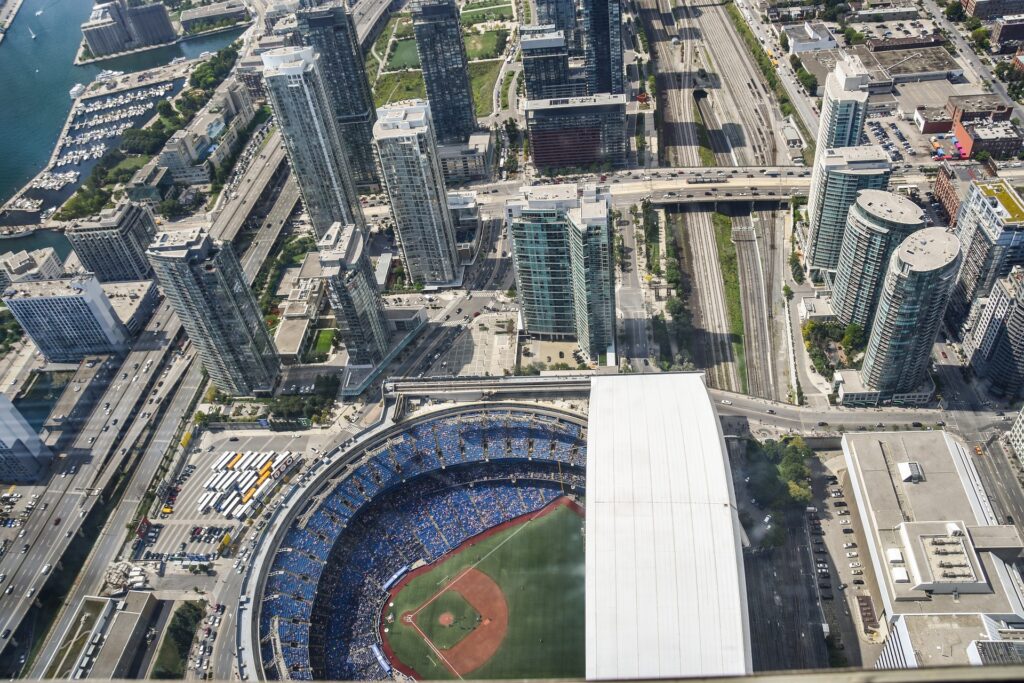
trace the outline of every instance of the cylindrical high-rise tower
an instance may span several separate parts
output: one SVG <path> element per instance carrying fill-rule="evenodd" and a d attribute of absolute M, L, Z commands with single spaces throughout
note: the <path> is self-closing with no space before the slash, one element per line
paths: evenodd
<path fill-rule="evenodd" d="M 869 332 L 875 313 L 881 287 L 892 252 L 912 233 L 926 226 L 924 216 L 920 207 L 904 196 L 878 190 L 864 190 L 858 193 L 857 200 L 850 209 L 840 251 L 833 294 L 833 307 L 838 320 L 845 325 L 856 323 Z"/>
<path fill-rule="evenodd" d="M 908 392 L 919 386 L 925 377 L 935 337 L 939 329 L 960 264 L 960 243 L 954 234 L 942 227 L 933 227 L 916 232 L 905 240 L 891 257 L 883 285 L 877 314 L 870 335 L 861 373 L 863 384 L 884 394 Z"/>

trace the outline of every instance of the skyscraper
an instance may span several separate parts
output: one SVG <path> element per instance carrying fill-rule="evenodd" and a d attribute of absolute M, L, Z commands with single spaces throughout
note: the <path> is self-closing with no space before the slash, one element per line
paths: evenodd
<path fill-rule="evenodd" d="M 365 222 L 346 154 L 339 134 L 329 96 L 320 67 L 321 59 L 310 47 L 287 47 L 268 51 L 262 55 L 266 88 L 286 148 L 292 171 L 296 175 L 303 202 L 319 238 L 333 223 L 355 224 L 364 230 Z"/>
<path fill-rule="evenodd" d="M 615 94 L 624 94 L 624 74 L 623 51 L 621 35 L 621 9 L 619 0 L 582 0 L 582 27 L 587 75 L 588 94 L 608 93 Z"/>
<path fill-rule="evenodd" d="M 625 166 L 627 145 L 626 132 L 626 100 L 624 95 L 597 94 L 592 96 L 554 99 L 530 100 L 524 104 L 530 148 L 535 166 L 539 169 L 574 168 L 589 170 L 619 168 Z"/>
<path fill-rule="evenodd" d="M 52 458 L 52 454 L 42 442 L 39 437 L 7 396 L 0 394 L 0 481 L 7 483 L 33 481 L 39 478 Z"/>
<path fill-rule="evenodd" d="M 451 285 L 461 279 L 454 229 L 448 209 L 442 168 L 439 161 L 430 108 L 421 99 L 382 107 L 377 112 L 378 119 L 374 127 L 374 144 L 379 160 L 382 183 L 389 199 L 400 245 L 403 263 L 408 275 L 414 282 L 430 285 Z"/>
<path fill-rule="evenodd" d="M 822 101 L 817 142 L 818 155 L 830 149 L 860 145 L 867 111 L 869 74 L 860 58 L 854 55 L 845 55 L 838 61 L 834 70 L 827 76 Z"/>
<path fill-rule="evenodd" d="M 160 286 L 198 352 L 204 367 L 217 388 L 232 395 L 266 395 L 272 392 L 280 370 L 280 362 L 258 305 L 230 243 L 216 243 L 201 227 L 160 233 L 147 251 Z"/>
<path fill-rule="evenodd" d="M 518 296 L 528 334 L 545 339 L 576 339 L 584 353 L 595 360 L 614 344 L 615 316 L 614 276 L 612 270 L 611 247 L 610 196 L 593 186 L 586 186 L 581 193 L 576 184 L 526 187 L 522 197 L 509 200 L 505 207 L 506 221 L 512 242 Z"/>
<path fill-rule="evenodd" d="M 869 338 L 861 372 L 863 384 L 884 395 L 911 392 L 925 380 L 935 338 L 939 329 L 960 262 L 960 241 L 945 228 L 934 227 L 918 231 L 907 237 L 891 256 L 881 293 L 877 314 Z"/>
<path fill-rule="evenodd" d="M 856 200 L 858 191 L 866 189 L 888 190 L 891 168 L 888 156 L 882 148 L 877 146 L 858 146 L 826 150 L 816 161 L 812 176 L 808 208 L 808 236 L 807 263 L 813 277 L 836 268 L 849 209 Z"/>
<path fill-rule="evenodd" d="M 376 186 L 378 182 L 371 142 L 375 111 L 372 93 L 366 74 L 354 23 L 343 3 L 332 3 L 296 12 L 299 33 L 304 44 L 313 48 L 320 56 L 320 67 L 335 120 L 354 180 L 358 186 Z"/>
<path fill-rule="evenodd" d="M 576 53 L 578 49 L 576 11 L 574 0 L 536 0 L 536 23 L 540 25 L 550 25 L 563 33 L 569 52 Z"/>
<path fill-rule="evenodd" d="M 114 208 L 103 209 L 98 216 L 72 223 L 66 230 L 65 234 L 82 264 L 102 282 L 110 282 L 146 279 L 152 271 L 145 252 L 156 233 L 155 220 L 147 207 L 140 204 L 121 202 Z"/>
<path fill-rule="evenodd" d="M 956 224 L 956 233 L 961 242 L 964 254 L 962 267 L 947 312 L 947 323 L 957 332 L 966 321 L 971 306 L 979 297 L 987 296 L 998 278 L 1005 277 L 1014 265 L 1024 265 L 1024 201 L 1004 179 L 995 179 L 988 181 L 974 181 L 961 205 Z"/>
<path fill-rule="evenodd" d="M 531 100 L 582 95 L 570 81 L 570 77 L 567 45 L 563 32 L 558 29 L 541 32 L 525 32 L 521 35 L 520 43 L 526 99 Z"/>
<path fill-rule="evenodd" d="M 838 262 L 832 303 L 837 318 L 842 325 L 858 324 L 867 332 L 871 330 L 885 273 L 894 250 L 912 233 L 924 227 L 925 223 L 924 215 L 920 207 L 904 196 L 878 190 L 861 190 L 849 213 Z"/>
<path fill-rule="evenodd" d="M 319 243 L 319 257 L 322 274 L 327 283 L 327 294 L 336 317 L 336 324 L 349 356 L 349 363 L 355 365 L 375 365 L 386 356 L 390 338 L 390 330 L 372 268 L 367 255 L 364 234 L 353 225 L 345 226 L 336 223 Z"/>
<path fill-rule="evenodd" d="M 79 362 L 87 355 L 125 351 L 130 335 L 94 275 L 87 275 L 47 280 L 32 280 L 13 283 L 3 292 L 3 300 L 17 321 L 47 359 L 52 362 Z"/>
<path fill-rule="evenodd" d="M 989 296 L 976 299 L 968 318 L 970 322 L 964 337 L 963 349 L 968 359 L 968 364 L 980 378 L 985 379 L 993 393 L 1013 399 L 1019 394 L 1024 384 L 1024 268 L 1014 266 L 1007 277 L 997 280 Z"/>
<path fill-rule="evenodd" d="M 468 62 L 462 36 L 459 13 L 454 0 L 416 0 L 412 6 L 413 21 L 417 50 L 423 74 L 427 98 L 429 102 L 436 138 L 443 141 L 464 141 L 476 127 L 476 117 L 469 77 Z"/>

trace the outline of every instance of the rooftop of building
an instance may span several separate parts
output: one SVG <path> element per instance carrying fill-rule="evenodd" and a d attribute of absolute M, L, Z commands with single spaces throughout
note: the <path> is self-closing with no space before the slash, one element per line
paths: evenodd
<path fill-rule="evenodd" d="M 994 200 L 998 203 L 1006 220 L 1013 223 L 1024 222 L 1024 203 L 1014 188 L 1004 179 L 997 178 L 975 183 L 980 193 L 987 198 Z"/>
<path fill-rule="evenodd" d="M 312 322 L 308 317 L 286 317 L 281 319 L 275 332 L 273 342 L 279 354 L 296 356 L 300 353 Z"/>
<path fill-rule="evenodd" d="M 430 120 L 430 114 L 429 105 L 424 100 L 414 99 L 389 104 L 377 109 L 377 120 L 373 127 L 373 135 L 375 139 L 382 139 L 392 137 L 404 137 L 413 132 L 420 131 L 428 128 Z"/>
<path fill-rule="evenodd" d="M 66 229 L 74 231 L 116 227 L 124 214 L 128 211 L 132 204 L 126 201 L 122 201 L 113 207 L 106 207 L 100 210 L 97 214 L 78 220 L 73 221 Z"/>
<path fill-rule="evenodd" d="M 506 200 L 506 206 L 537 207 L 547 207 L 574 203 L 578 200 L 579 188 L 576 183 L 560 183 L 562 184 L 526 186 L 520 188 L 520 195 Z"/>
<path fill-rule="evenodd" d="M 997 22 L 1005 24 L 1013 24 L 1024 23 L 1024 14 L 1009 14 L 1002 17 L 995 18 Z"/>
<path fill-rule="evenodd" d="M 471 134 L 466 142 L 456 142 L 437 145 L 439 156 L 443 158 L 469 155 L 486 154 L 491 144 L 491 135 L 489 131 L 478 131 Z"/>
<path fill-rule="evenodd" d="M 974 139 L 981 140 L 998 140 L 1019 141 L 1022 139 L 1020 130 L 1010 121 L 985 121 L 981 122 L 965 124 L 964 128 Z"/>
<path fill-rule="evenodd" d="M 122 600 L 123 608 L 121 606 L 113 612 L 98 654 L 90 672 L 90 677 L 101 679 L 110 679 L 118 673 L 119 665 L 125 657 L 133 658 L 137 655 L 133 644 L 138 636 L 138 629 L 146 625 L 147 617 L 158 602 L 151 592 L 130 591 Z"/>
<path fill-rule="evenodd" d="M 154 280 L 142 280 L 140 281 L 131 281 L 102 283 L 101 288 L 120 320 L 126 323 L 133 317 L 147 296 L 154 292 L 156 286 Z"/>
<path fill-rule="evenodd" d="M 1006 563 L 1021 555 L 1021 537 L 1013 525 L 999 525 L 965 446 L 943 430 L 911 432 L 887 432 L 848 434 L 843 437 L 843 446 L 860 518 L 865 527 L 870 555 L 888 614 L 985 614 L 1006 615 L 1024 612 L 1007 573 Z"/>
<path fill-rule="evenodd" d="M 967 111 L 975 111 L 980 112 L 1009 107 L 1002 97 L 993 93 L 982 93 L 978 94 L 949 95 L 947 103 L 951 106 Z"/>
<path fill-rule="evenodd" d="M 271 78 L 277 76 L 301 75 L 305 70 L 315 59 L 313 49 L 308 47 L 287 46 L 268 50 L 260 55 L 264 64 L 264 78 Z M 291 17 L 293 22 L 295 17 Z"/>
<path fill-rule="evenodd" d="M 458 191 L 454 190 L 447 191 L 447 202 L 450 209 L 470 209 L 476 207 L 477 203 L 477 191 L 467 190 Z"/>
<path fill-rule="evenodd" d="M 883 190 L 867 189 L 858 192 L 856 204 L 866 213 L 890 222 L 908 224 L 924 224 L 924 218 L 923 209 L 905 196 Z"/>
<path fill-rule="evenodd" d="M 581 107 L 619 105 L 625 106 L 627 97 L 623 94 L 598 93 L 594 95 L 579 97 L 555 98 L 525 101 L 524 111 L 530 111 L 564 109 Z"/>
<path fill-rule="evenodd" d="M 183 21 L 217 15 L 223 13 L 244 10 L 246 6 L 239 0 L 225 0 L 221 2 L 217 2 L 194 8 L 182 11 L 179 19 Z"/>
<path fill-rule="evenodd" d="M 960 241 L 952 232 L 942 227 L 932 227 L 916 231 L 907 238 L 898 248 L 899 259 L 906 264 L 915 272 L 928 272 L 945 268 L 956 260 L 960 253 Z"/>
<path fill-rule="evenodd" d="M 873 172 L 880 165 L 888 167 L 890 160 L 885 151 L 879 145 L 865 145 L 851 147 L 831 148 L 826 150 L 821 162 L 827 166 L 842 166 L 847 165 L 856 166 L 870 166 L 868 170 Z M 849 170 L 859 170 L 855 168 Z"/>
<path fill-rule="evenodd" d="M 958 163 L 942 162 L 939 167 L 950 179 L 960 183 L 968 184 L 977 180 L 985 180 L 991 177 L 986 167 L 980 163 L 971 161 L 972 162 Z"/>
<path fill-rule="evenodd" d="M 98 282 L 93 274 L 85 274 L 61 278 L 41 280 L 29 280 L 10 283 L 3 293 L 4 299 L 54 298 L 79 296 L 84 288 L 92 283 L 98 286 Z"/>
<path fill-rule="evenodd" d="M 751 672 L 750 639 L 739 525 L 730 469 L 718 416 L 699 372 L 597 376 L 592 379 L 587 433 L 586 596 L 586 674 L 587 680 L 737 675 Z"/>
<path fill-rule="evenodd" d="M 988 637 L 984 620 L 980 614 L 912 615 L 903 615 L 903 623 L 913 644 L 927 643 L 928 647 L 917 647 L 914 653 L 918 666 L 946 666 L 960 664 L 965 665 L 969 663 L 967 649 L 970 643 Z"/>
<path fill-rule="evenodd" d="M 331 277 L 337 275 L 341 270 L 350 268 L 362 257 L 366 244 L 362 231 L 352 224 L 342 226 L 342 224 L 335 222 L 319 242 L 319 263 L 323 277 Z"/>
<path fill-rule="evenodd" d="M 565 46 L 565 39 L 563 30 L 551 30 L 547 31 L 526 33 L 521 36 L 520 43 L 521 48 L 524 52 L 536 49 L 547 49 Z"/>
<path fill-rule="evenodd" d="M 813 40 L 818 40 L 835 39 L 830 30 L 823 22 L 803 22 L 801 23 L 785 25 L 782 28 L 791 39 L 800 41 Z"/>
<path fill-rule="evenodd" d="M 160 231 L 153 240 L 146 251 L 169 258 L 184 258 L 192 251 L 203 246 L 209 236 L 204 227 L 196 226 L 191 226 L 185 228 Z"/>

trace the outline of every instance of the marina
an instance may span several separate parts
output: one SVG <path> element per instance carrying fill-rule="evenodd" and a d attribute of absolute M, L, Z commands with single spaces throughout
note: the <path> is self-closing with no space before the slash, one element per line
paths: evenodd
<path fill-rule="evenodd" d="M 180 80 L 165 97 L 180 89 L 189 66 L 203 54 L 216 51 L 238 38 L 244 28 L 188 39 L 174 45 L 108 61 L 102 67 L 93 65 L 69 67 L 82 40 L 79 25 L 87 18 L 92 6 L 91 0 L 25 0 L 16 22 L 9 26 L 0 49 L 0 92 L 4 93 L 4 106 L 0 107 L 0 127 L 6 132 L 0 139 L 0 205 L 9 200 L 0 215 L 0 253 L 6 252 L 11 238 L 36 231 L 49 212 L 68 198 L 88 177 L 98 158 L 107 150 L 117 145 L 128 121 L 144 124 L 155 115 L 155 102 L 138 88 L 170 80 L 172 76 L 152 77 L 153 72 L 170 69 Z M 127 93 L 136 96 L 129 102 L 109 98 Z M 93 116 L 115 114 L 105 119 L 86 120 Z M 80 103 L 89 110 L 72 111 Z"/>
<path fill-rule="evenodd" d="M 0 160 L 0 205 L 20 191 L 47 167 L 75 100 L 68 93 L 74 86 L 91 84 L 104 69 L 121 71 L 129 75 L 166 65 L 176 60 L 192 60 L 205 52 L 218 50 L 238 38 L 243 29 L 190 39 L 171 46 L 108 61 L 101 65 L 72 67 L 71 63 L 82 40 L 80 24 L 88 18 L 93 3 L 89 0 L 24 0 L 24 4 L 0 45 L 0 88 L 3 104 L 0 108 Z M 78 183 L 88 179 L 88 169 L 72 166 L 57 171 L 77 169 L 81 172 Z M 5 242 L 0 245 L 0 252 L 7 250 Z M 38 36 L 32 40 L 29 28 Z"/>
<path fill-rule="evenodd" d="M 187 60 L 170 65 L 131 75 L 116 71 L 101 72 L 93 83 L 85 88 L 74 103 L 46 167 L 3 207 L 0 217 L 0 234 L 18 232 L 47 218 L 77 189 L 79 181 L 87 177 L 93 166 L 108 150 L 116 146 L 125 130 L 145 125 L 156 116 L 156 103 L 180 91 L 193 64 Z"/>

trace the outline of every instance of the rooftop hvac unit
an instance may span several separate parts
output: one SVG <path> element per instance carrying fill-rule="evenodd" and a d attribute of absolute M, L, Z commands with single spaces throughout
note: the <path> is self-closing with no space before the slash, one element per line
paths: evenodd
<path fill-rule="evenodd" d="M 897 548 L 888 548 L 886 551 L 888 561 L 892 564 L 902 564 L 904 560 L 903 555 L 901 550 Z"/>
<path fill-rule="evenodd" d="M 910 580 L 909 573 L 905 567 L 893 567 L 891 572 L 894 583 L 909 583 Z"/>
<path fill-rule="evenodd" d="M 964 534 L 962 530 L 959 525 L 954 522 L 946 522 L 946 531 L 949 536 L 956 537 L 962 537 Z"/>

